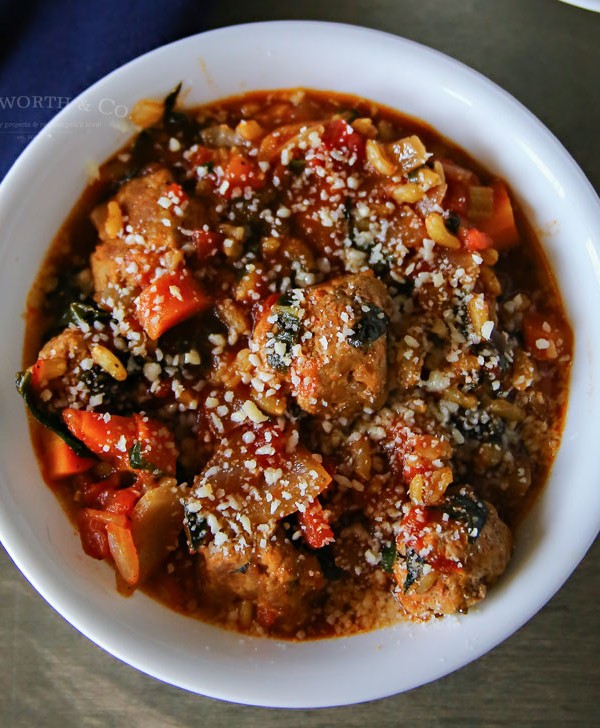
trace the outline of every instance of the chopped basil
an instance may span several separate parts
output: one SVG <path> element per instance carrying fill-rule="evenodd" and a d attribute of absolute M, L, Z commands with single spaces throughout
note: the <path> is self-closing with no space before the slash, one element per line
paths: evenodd
<path fill-rule="evenodd" d="M 162 471 L 153 464 L 144 458 L 142 454 L 142 447 L 140 442 L 136 442 L 130 449 L 128 454 L 130 467 L 134 469 L 148 471 L 156 475 L 162 474 Z"/>
<path fill-rule="evenodd" d="M 459 492 L 451 495 L 447 498 L 446 502 L 442 508 L 452 519 L 462 522 L 466 525 L 469 543 L 474 543 L 480 535 L 487 521 L 488 511 L 484 503 L 478 499 L 473 495 Z"/>
<path fill-rule="evenodd" d="M 208 531 L 206 521 L 195 512 L 190 510 L 186 504 L 184 504 L 184 513 L 183 524 L 187 540 L 190 554 L 196 553 L 205 541 Z"/>
<path fill-rule="evenodd" d="M 80 302 L 72 302 L 69 307 L 68 315 L 69 321 L 77 325 L 85 324 L 89 325 L 95 323 L 96 321 L 103 322 L 109 321 L 111 317 L 109 313 L 100 309 L 96 306 L 92 304 Z"/>
<path fill-rule="evenodd" d="M 460 217 L 454 212 L 451 212 L 445 220 L 445 225 L 449 232 L 453 234 L 457 233 L 461 223 Z"/>
<path fill-rule="evenodd" d="M 23 397 L 24 401 L 32 416 L 36 419 L 43 425 L 60 437 L 78 456 L 83 457 L 93 456 L 93 453 L 78 439 L 72 435 L 58 415 L 42 410 L 36 403 L 31 384 L 31 370 L 26 370 L 17 374 L 16 379 L 16 387 L 19 394 Z"/>
<path fill-rule="evenodd" d="M 289 162 L 288 167 L 289 169 L 296 174 L 302 173 L 306 166 L 306 160 L 302 159 L 293 159 Z"/>
<path fill-rule="evenodd" d="M 273 336 L 268 341 L 269 350 L 267 357 L 268 364 L 278 371 L 287 371 L 289 365 L 286 360 L 291 348 L 297 343 L 300 333 L 301 325 L 297 309 L 291 303 L 290 297 L 285 293 L 271 309 L 270 316 L 275 316 L 272 332 Z M 278 345 L 284 345 L 285 353 L 277 352 Z"/>
<path fill-rule="evenodd" d="M 89 370 L 84 370 L 81 374 L 80 378 L 91 395 L 103 394 L 107 394 L 114 385 L 115 381 L 113 378 L 97 365 L 94 364 Z"/>
<path fill-rule="evenodd" d="M 250 566 L 250 562 L 247 562 L 238 568 L 234 569 L 231 573 L 238 573 L 245 574 Z"/>
<path fill-rule="evenodd" d="M 182 87 L 182 82 L 179 83 L 165 98 L 163 103 L 164 107 L 163 118 L 166 119 L 171 115 L 174 109 L 178 97 Z"/>
<path fill-rule="evenodd" d="M 382 570 L 388 573 L 392 573 L 394 568 L 395 563 L 397 558 L 397 550 L 395 542 L 393 542 L 388 546 L 384 547 L 381 551 L 381 566 Z"/>
<path fill-rule="evenodd" d="M 353 325 L 354 333 L 348 337 L 348 342 L 353 346 L 359 348 L 368 346 L 377 340 L 386 333 L 389 323 L 389 319 L 383 310 L 371 303 L 361 305 L 361 309 L 362 317 Z"/>
<path fill-rule="evenodd" d="M 420 579 L 423 574 L 423 568 L 427 562 L 413 549 L 407 549 L 406 562 L 407 575 L 404 582 L 403 589 L 406 594 L 410 587 Z"/>

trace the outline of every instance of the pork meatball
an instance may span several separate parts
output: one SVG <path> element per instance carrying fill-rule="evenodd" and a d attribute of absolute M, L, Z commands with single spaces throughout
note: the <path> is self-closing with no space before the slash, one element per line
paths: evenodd
<path fill-rule="evenodd" d="M 398 557 L 394 567 L 397 599 L 408 617 L 417 620 L 426 620 L 434 616 L 464 611 L 485 597 L 488 588 L 505 570 L 510 559 L 512 544 L 511 532 L 490 503 L 478 499 L 471 488 L 465 486 L 450 493 L 441 505 L 434 507 L 411 506 L 401 522 L 396 542 Z"/>
<path fill-rule="evenodd" d="M 268 543 L 266 547 L 247 553 L 217 548 L 210 544 L 202 548 L 198 565 L 198 574 L 200 586 L 211 603 L 219 604 L 222 610 L 232 609 L 244 603 L 254 604 L 252 618 L 265 628 L 277 627 L 280 631 L 292 632 L 302 627 L 309 619 L 315 602 L 326 583 L 315 555 L 297 550 L 282 534 L 278 533 Z"/>
<path fill-rule="evenodd" d="M 311 415 L 352 418 L 365 409 L 376 410 L 382 406 L 387 393 L 387 330 L 392 304 L 385 285 L 370 272 L 344 276 L 310 288 L 292 291 L 279 299 L 258 322 L 253 335 L 253 347 L 261 359 L 262 367 L 276 373 L 290 388 L 299 406 Z"/>

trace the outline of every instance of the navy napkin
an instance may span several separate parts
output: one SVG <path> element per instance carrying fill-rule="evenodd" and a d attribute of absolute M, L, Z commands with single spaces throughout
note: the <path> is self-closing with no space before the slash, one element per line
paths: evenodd
<path fill-rule="evenodd" d="M 4 176 L 21 151 L 48 121 L 75 96 L 107 73 L 135 57 L 156 47 L 203 30 L 205 26 L 205 15 L 210 3 L 203 0 L 87 0 L 81 3 L 69 0 L 0 0 L 0 180 Z"/>

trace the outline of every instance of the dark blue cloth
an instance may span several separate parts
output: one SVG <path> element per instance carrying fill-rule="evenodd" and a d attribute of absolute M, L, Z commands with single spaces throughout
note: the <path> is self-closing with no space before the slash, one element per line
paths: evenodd
<path fill-rule="evenodd" d="M 0 0 L 0 179 L 4 176 L 21 151 L 42 127 L 73 97 L 107 73 L 137 56 L 155 47 L 204 30 L 207 0 Z"/>

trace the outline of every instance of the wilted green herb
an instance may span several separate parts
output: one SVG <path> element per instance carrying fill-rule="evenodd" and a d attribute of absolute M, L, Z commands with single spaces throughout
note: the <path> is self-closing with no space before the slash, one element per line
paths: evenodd
<path fill-rule="evenodd" d="M 348 337 L 348 341 L 353 347 L 362 348 L 367 346 L 374 342 L 386 333 L 389 323 L 389 319 L 383 310 L 371 303 L 361 306 L 362 317 L 353 325 L 354 333 Z M 362 308 L 369 308 L 364 312 Z"/>
<path fill-rule="evenodd" d="M 16 387 L 18 392 L 23 398 L 27 407 L 34 418 L 61 438 L 78 456 L 83 457 L 93 456 L 89 449 L 79 440 L 72 435 L 58 415 L 44 411 L 36 403 L 31 384 L 31 370 L 26 370 L 17 374 L 16 379 Z"/>

